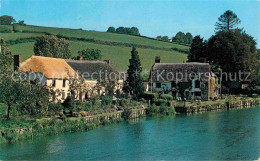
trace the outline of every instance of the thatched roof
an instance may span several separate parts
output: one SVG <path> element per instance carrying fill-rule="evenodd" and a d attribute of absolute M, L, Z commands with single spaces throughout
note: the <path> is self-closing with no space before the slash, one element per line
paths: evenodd
<path fill-rule="evenodd" d="M 39 73 L 43 74 L 46 78 L 53 79 L 67 79 L 73 76 L 73 78 L 76 74 L 76 72 L 68 65 L 64 59 L 54 58 L 38 56 L 31 56 L 30 58 L 25 61 L 21 64 L 20 69 L 22 72 L 33 73 Z"/>
<path fill-rule="evenodd" d="M 207 82 L 209 77 L 210 71 L 210 65 L 207 63 L 155 63 L 152 68 L 152 73 L 151 71 L 152 77 L 152 81 L 155 82 L 170 82 L 175 81 L 182 82 L 186 82 L 188 81 L 190 76 L 199 74 L 200 76 L 201 81 Z M 150 79 L 151 81 L 151 77 L 150 75 Z"/>
<path fill-rule="evenodd" d="M 118 79 L 119 77 L 119 72 L 112 68 L 107 62 L 103 61 L 97 61 L 79 60 L 66 60 L 66 61 L 78 74 L 82 76 L 86 79 L 90 80 L 107 79 Z"/>

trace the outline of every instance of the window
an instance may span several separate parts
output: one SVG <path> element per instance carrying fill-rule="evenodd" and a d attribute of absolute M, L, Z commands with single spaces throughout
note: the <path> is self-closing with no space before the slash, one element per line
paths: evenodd
<path fill-rule="evenodd" d="M 52 81 L 52 86 L 55 87 L 56 85 L 56 80 L 54 78 Z"/>
<path fill-rule="evenodd" d="M 194 92 L 194 95 L 197 96 L 201 96 L 201 92 Z"/>
<path fill-rule="evenodd" d="M 62 92 L 62 99 L 65 99 L 65 92 Z"/>
<path fill-rule="evenodd" d="M 199 80 L 195 80 L 195 88 L 200 88 L 200 81 Z"/>
<path fill-rule="evenodd" d="M 156 88 L 161 88 L 161 83 L 156 83 Z"/>
<path fill-rule="evenodd" d="M 63 80 L 63 87 L 66 87 L 66 80 Z"/>

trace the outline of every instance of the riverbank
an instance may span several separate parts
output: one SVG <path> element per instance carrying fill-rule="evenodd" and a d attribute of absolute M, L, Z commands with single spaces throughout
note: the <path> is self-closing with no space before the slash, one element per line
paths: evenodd
<path fill-rule="evenodd" d="M 114 123 L 118 123 L 134 118 L 138 118 L 147 116 L 162 115 L 171 115 L 175 113 L 175 111 L 179 113 L 192 113 L 209 111 L 222 109 L 226 110 L 234 108 L 249 108 L 255 106 L 260 105 L 260 98 L 244 98 L 242 101 L 240 97 L 240 99 L 211 101 L 199 102 L 195 104 L 190 104 L 186 102 L 186 106 L 179 106 L 176 104 L 173 105 L 176 107 L 170 106 L 158 106 L 152 105 L 148 107 L 144 107 L 135 109 L 130 109 L 126 108 L 125 110 L 110 113 L 100 114 L 89 116 L 81 117 L 83 116 L 63 118 L 59 118 L 51 117 L 53 118 L 30 119 L 3 120 L 0 120 L 0 143 L 12 143 L 16 142 L 20 140 L 29 139 L 33 139 L 36 137 L 52 135 L 57 135 L 62 133 L 71 132 L 75 132 L 88 131 L 97 128 L 101 126 L 110 124 Z"/>

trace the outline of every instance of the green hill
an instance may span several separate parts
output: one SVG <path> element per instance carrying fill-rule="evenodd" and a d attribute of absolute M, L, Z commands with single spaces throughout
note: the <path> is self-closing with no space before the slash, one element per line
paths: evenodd
<path fill-rule="evenodd" d="M 102 59 L 110 59 L 113 67 L 120 71 L 126 71 L 127 69 L 128 61 L 130 57 L 131 46 L 135 45 L 140 55 L 141 60 L 143 68 L 149 70 L 154 61 L 155 56 L 159 56 L 162 58 L 162 62 L 181 62 L 186 61 L 187 57 L 187 52 L 189 51 L 189 47 L 182 45 L 171 43 L 159 41 L 143 37 L 120 34 L 93 31 L 89 31 L 78 29 L 70 29 L 58 28 L 46 27 L 13 25 L 11 26 L 0 26 L 0 37 L 6 40 L 7 43 L 13 54 L 20 54 L 22 57 L 22 61 L 33 55 L 33 46 L 36 38 L 42 35 L 47 33 L 57 35 L 66 38 L 70 44 L 71 52 L 76 56 L 78 51 L 87 48 L 91 48 L 100 49 L 103 55 Z"/>

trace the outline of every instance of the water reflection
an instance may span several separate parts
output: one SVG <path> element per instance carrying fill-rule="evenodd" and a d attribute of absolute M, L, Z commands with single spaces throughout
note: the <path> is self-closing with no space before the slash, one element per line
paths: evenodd
<path fill-rule="evenodd" d="M 260 156 L 260 107 L 255 108 L 238 110 L 202 113 L 190 115 L 179 115 L 168 117 L 164 117 L 149 119 L 141 119 L 133 120 L 128 123 L 124 123 L 107 126 L 87 132 L 46 137 L 31 141 L 25 141 L 18 144 L 4 146 L 0 147 L 0 159 L 21 160 L 35 160 L 39 159 L 44 160 L 102 160 L 171 160 L 225 160 L 229 159 L 236 160 L 257 160 Z"/>

